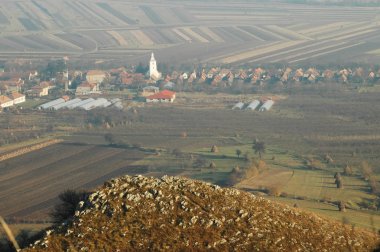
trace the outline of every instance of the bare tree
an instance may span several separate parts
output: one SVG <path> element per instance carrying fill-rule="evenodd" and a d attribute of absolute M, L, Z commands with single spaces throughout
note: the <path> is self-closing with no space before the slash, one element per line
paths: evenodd
<path fill-rule="evenodd" d="M 265 143 L 261 141 L 255 141 L 252 147 L 255 152 L 255 154 L 259 154 L 260 159 L 262 158 L 262 154 L 265 153 L 266 150 Z"/>
<path fill-rule="evenodd" d="M 239 156 L 243 153 L 242 152 L 240 149 L 236 149 L 236 154 L 238 157 L 239 158 L 241 157 Z"/>
<path fill-rule="evenodd" d="M 361 164 L 361 172 L 363 176 L 364 179 L 367 180 L 370 178 L 373 172 L 372 168 L 368 163 L 367 161 L 363 161 Z"/>

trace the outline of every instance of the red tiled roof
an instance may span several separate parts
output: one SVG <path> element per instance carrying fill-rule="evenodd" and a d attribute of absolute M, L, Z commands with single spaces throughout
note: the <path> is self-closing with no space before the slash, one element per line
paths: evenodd
<path fill-rule="evenodd" d="M 88 76 L 93 75 L 105 75 L 105 72 L 100 70 L 89 70 L 87 73 Z"/>
<path fill-rule="evenodd" d="M 157 93 L 153 95 L 147 97 L 147 99 L 172 99 L 175 94 L 176 93 L 168 90 L 164 90 L 162 91 Z"/>
<path fill-rule="evenodd" d="M 14 100 L 18 98 L 26 96 L 23 94 L 21 94 L 17 92 L 12 92 L 9 96 L 10 98 Z"/>
<path fill-rule="evenodd" d="M 6 96 L 2 95 L 0 95 L 0 104 L 6 103 L 12 101 L 11 99 Z"/>

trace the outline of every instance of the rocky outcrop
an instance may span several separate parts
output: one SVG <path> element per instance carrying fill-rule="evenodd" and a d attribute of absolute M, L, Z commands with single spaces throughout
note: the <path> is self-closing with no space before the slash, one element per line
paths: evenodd
<path fill-rule="evenodd" d="M 376 237 L 370 233 L 342 225 L 290 207 L 274 203 L 260 197 L 234 189 L 227 189 L 214 185 L 183 178 L 165 176 L 160 179 L 137 176 L 124 176 L 105 183 L 103 187 L 89 196 L 87 201 L 80 202 L 72 220 L 53 230 L 47 231 L 45 238 L 35 243 L 28 251 L 144 251 L 148 250 L 159 251 L 201 251 L 205 250 L 218 251 L 359 251 L 369 251 L 375 246 Z"/>

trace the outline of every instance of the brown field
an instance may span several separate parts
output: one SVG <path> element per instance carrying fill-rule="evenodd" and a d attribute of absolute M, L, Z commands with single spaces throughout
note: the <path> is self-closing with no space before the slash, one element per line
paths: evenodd
<path fill-rule="evenodd" d="M 60 143 L 11 159 L 1 162 L 0 179 L 0 214 L 5 217 L 42 218 L 47 218 L 46 214 L 57 200 L 57 195 L 64 190 L 69 188 L 76 189 L 89 189 L 101 184 L 108 179 L 125 174 L 147 173 L 147 169 L 142 166 L 135 166 L 134 163 L 143 158 L 145 154 L 138 150 L 114 148 L 90 145 L 78 145 L 67 143 Z"/>
<path fill-rule="evenodd" d="M 0 19 L 3 28 L 0 37 L 0 60 L 14 57 L 41 58 L 60 56 L 64 53 L 74 60 L 78 58 L 115 59 L 123 58 L 127 63 L 137 63 L 149 57 L 149 51 L 154 50 L 163 57 L 158 58 L 161 62 L 178 63 L 199 61 L 209 63 L 223 63 L 240 64 L 248 62 L 261 63 L 290 61 L 288 62 L 344 63 L 348 60 L 360 62 L 379 57 L 375 43 L 380 35 L 380 26 L 376 18 L 380 9 L 376 7 L 370 8 L 363 7 L 359 8 L 352 7 L 334 8 L 323 6 L 302 5 L 261 3 L 260 2 L 212 1 L 205 3 L 197 1 L 188 1 L 184 4 L 179 1 L 146 1 L 142 4 L 135 1 L 88 1 L 58 0 L 53 4 L 46 1 L 32 2 L 21 0 L 16 2 L 1 0 Z M 304 42 L 300 46 L 308 45 L 308 50 L 289 51 L 288 45 L 297 44 L 299 40 Z M 178 57 L 165 56 L 170 49 Z M 266 55 L 253 52 L 264 50 Z M 273 42 L 283 46 L 272 47 Z M 320 44 L 328 44 L 328 47 L 321 47 Z M 117 53 L 109 53 L 117 48 Z M 197 49 L 206 46 L 207 50 Z M 54 39 L 53 35 L 57 35 L 59 39 Z M 231 58 L 230 55 L 239 55 Z"/>

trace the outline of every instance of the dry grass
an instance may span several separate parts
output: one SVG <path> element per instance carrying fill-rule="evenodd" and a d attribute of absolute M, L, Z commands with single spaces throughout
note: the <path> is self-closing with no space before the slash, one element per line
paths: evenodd
<path fill-rule="evenodd" d="M 304 43 L 306 41 L 300 40 L 302 41 L 289 41 L 277 43 L 276 44 L 258 48 L 248 51 L 241 53 L 236 54 L 232 56 L 226 57 L 222 59 L 222 62 L 226 64 L 232 63 L 245 60 L 268 53 L 280 50 L 294 46 Z"/>
<path fill-rule="evenodd" d="M 127 47 L 128 45 L 127 41 L 117 32 L 115 31 L 107 31 L 118 43 L 121 46 L 123 46 Z"/>
<path fill-rule="evenodd" d="M 154 43 L 143 31 L 139 30 L 131 30 L 130 32 L 142 45 L 146 46 L 150 46 L 154 44 Z"/>

